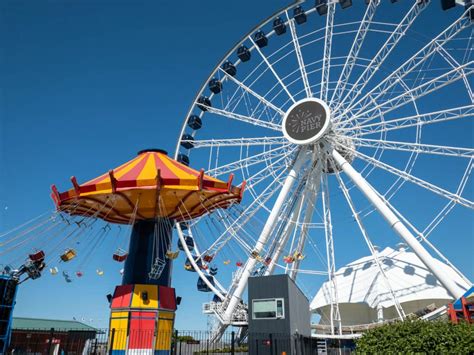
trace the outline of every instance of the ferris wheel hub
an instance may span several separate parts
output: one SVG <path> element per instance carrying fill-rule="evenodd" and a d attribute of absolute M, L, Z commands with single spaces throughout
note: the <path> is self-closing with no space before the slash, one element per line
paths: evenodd
<path fill-rule="evenodd" d="M 315 143 L 328 132 L 330 125 L 330 107 L 323 101 L 316 98 L 306 98 L 294 103 L 285 114 L 282 123 L 282 128 L 284 136 L 292 143 L 300 145 L 305 145 Z"/>

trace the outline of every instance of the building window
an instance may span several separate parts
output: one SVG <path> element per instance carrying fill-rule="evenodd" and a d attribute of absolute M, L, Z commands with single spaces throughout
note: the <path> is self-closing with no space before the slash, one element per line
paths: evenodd
<path fill-rule="evenodd" d="M 284 314 L 284 299 L 280 298 L 275 299 L 254 299 L 252 302 L 252 319 L 283 319 L 285 315 Z"/>

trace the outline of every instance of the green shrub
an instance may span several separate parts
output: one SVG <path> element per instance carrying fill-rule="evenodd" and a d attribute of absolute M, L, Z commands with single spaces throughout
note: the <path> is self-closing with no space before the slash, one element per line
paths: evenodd
<path fill-rule="evenodd" d="M 357 354 L 377 354 L 381 353 L 388 354 L 470 354 L 474 353 L 474 327 L 462 321 L 458 326 L 445 321 L 437 321 L 431 322 L 418 320 L 408 321 L 398 322 L 381 326 L 368 331 L 360 338 L 356 342 L 356 350 Z"/>

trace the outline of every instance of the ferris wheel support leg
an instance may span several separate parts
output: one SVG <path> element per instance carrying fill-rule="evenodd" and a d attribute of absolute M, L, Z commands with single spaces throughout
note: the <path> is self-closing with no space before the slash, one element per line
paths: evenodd
<path fill-rule="evenodd" d="M 284 182 L 276 201 L 258 239 L 254 248 L 255 252 L 260 253 L 267 242 L 277 222 L 284 203 L 287 199 L 293 185 L 297 178 L 305 160 L 307 152 L 305 148 L 302 148 L 298 154 L 294 164 Z M 240 275 L 239 282 L 234 291 L 230 296 L 231 297 L 225 311 L 224 316 L 225 320 L 231 320 L 233 312 L 241 300 L 241 297 L 247 285 L 248 279 L 257 262 L 257 258 L 250 258 L 246 264 L 244 269 Z"/>
<path fill-rule="evenodd" d="M 383 201 L 377 194 L 374 189 L 352 166 L 342 155 L 333 148 L 331 154 L 339 168 L 351 179 L 358 188 L 385 219 L 391 227 L 408 245 L 413 251 L 453 297 L 457 300 L 463 293 L 461 288 L 457 287 L 455 283 L 449 277 L 436 267 L 434 258 L 428 252 L 395 214 Z"/>

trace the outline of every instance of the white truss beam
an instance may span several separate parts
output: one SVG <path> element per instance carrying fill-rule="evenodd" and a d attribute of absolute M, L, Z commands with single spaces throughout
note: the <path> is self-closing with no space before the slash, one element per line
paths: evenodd
<path fill-rule="evenodd" d="M 452 279 L 436 267 L 435 261 L 432 257 L 421 244 L 412 234 L 392 211 L 377 194 L 372 186 L 347 162 L 345 158 L 338 153 L 335 148 L 331 153 L 337 165 L 352 181 L 384 218 L 392 229 L 402 238 L 426 266 L 437 278 L 450 294 L 457 300 L 462 295 L 462 291 L 458 288 Z"/>

